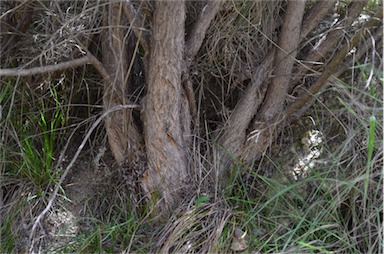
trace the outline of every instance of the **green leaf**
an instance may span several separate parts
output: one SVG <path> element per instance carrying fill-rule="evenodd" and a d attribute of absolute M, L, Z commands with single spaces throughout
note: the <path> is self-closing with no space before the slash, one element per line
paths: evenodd
<path fill-rule="evenodd" d="M 195 200 L 195 206 L 199 206 L 200 204 L 204 203 L 209 200 L 210 197 L 208 195 L 205 195 L 201 196 Z"/>

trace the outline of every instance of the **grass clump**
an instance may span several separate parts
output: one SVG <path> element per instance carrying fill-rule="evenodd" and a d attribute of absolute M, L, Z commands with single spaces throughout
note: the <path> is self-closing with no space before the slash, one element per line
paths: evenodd
<path fill-rule="evenodd" d="M 2 111 L 1 126 L 1 191 L 2 205 L 1 210 L 2 224 L 1 229 L 2 243 L 0 252 L 11 252 L 27 244 L 27 233 L 31 217 L 37 212 L 48 195 L 50 187 L 57 183 L 61 170 L 55 167 L 55 161 L 61 148 L 67 122 L 65 109 L 61 104 L 61 100 L 54 84 L 50 86 L 46 96 L 40 95 L 19 80 L 7 80 L 0 91 L 0 103 Z M 15 224 L 15 220 L 22 223 Z"/>

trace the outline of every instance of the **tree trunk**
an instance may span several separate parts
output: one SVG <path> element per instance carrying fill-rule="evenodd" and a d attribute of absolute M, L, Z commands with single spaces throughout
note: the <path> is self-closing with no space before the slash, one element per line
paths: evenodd
<path fill-rule="evenodd" d="M 269 54 L 254 72 L 255 74 L 244 96 L 239 101 L 227 124 L 224 132 L 218 140 L 221 146 L 218 150 L 218 155 L 221 167 L 222 175 L 232 166 L 234 158 L 249 162 L 253 160 L 266 150 L 275 135 L 273 126 L 265 126 L 263 123 L 267 122 L 283 110 L 291 76 L 292 70 L 300 40 L 300 34 L 301 22 L 304 14 L 305 0 L 298 1 L 289 1 L 284 18 L 283 24 L 278 47 L 274 56 L 274 50 Z M 275 67 L 271 84 L 265 94 L 265 87 L 273 61 L 275 62 Z M 254 130 L 258 128 L 261 135 L 258 135 L 258 139 L 249 142 L 247 130 Z"/>
<path fill-rule="evenodd" d="M 136 43 L 132 33 L 128 33 L 128 28 L 123 28 L 122 24 L 126 24 L 126 20 L 123 16 L 121 3 L 111 4 L 105 8 L 103 17 L 104 24 L 108 24 L 108 28 L 104 33 L 102 42 L 103 62 L 112 82 L 105 81 L 103 103 L 106 110 L 114 106 L 132 104 L 129 92 L 132 88 L 133 84 L 132 73 L 129 69 L 131 62 L 135 61 L 134 49 Z M 128 164 L 135 160 L 135 157 L 142 156 L 143 152 L 144 142 L 132 115 L 132 109 L 128 109 L 115 112 L 110 114 L 105 121 L 109 144 L 115 158 L 119 165 Z"/>
<path fill-rule="evenodd" d="M 182 95 L 182 87 L 181 83 L 184 43 L 184 35 L 185 5 L 183 1 L 164 1 L 162 2 L 155 2 L 149 63 L 149 70 L 147 78 L 148 91 L 145 100 L 143 113 L 145 140 L 148 163 L 148 169 L 143 176 L 142 182 L 144 190 L 148 193 L 153 201 L 163 203 L 160 207 L 169 210 L 179 201 L 183 186 L 187 173 L 187 162 L 185 142 L 183 135 L 182 121 L 184 116 L 182 114 L 182 104 L 188 103 Z M 189 120 L 191 116 L 187 116 Z"/>
<path fill-rule="evenodd" d="M 139 180 L 142 189 L 153 205 L 159 205 L 160 213 L 166 216 L 181 200 L 187 178 L 189 161 L 188 154 L 194 145 L 191 141 L 191 122 L 198 124 L 197 112 L 202 109 L 197 109 L 191 74 L 191 66 L 201 48 L 210 24 L 222 6 L 223 2 L 217 1 L 208 2 L 185 37 L 185 3 L 172 1 L 159 2 L 154 1 L 154 13 L 149 22 L 129 2 L 111 4 L 108 11 L 114 10 L 105 19 L 109 28 L 103 43 L 103 59 L 105 67 L 112 80 L 105 88 L 104 104 L 107 109 L 115 105 L 132 103 L 129 91 L 132 85 L 130 65 L 135 57 L 134 53 L 137 36 L 144 51 L 144 62 L 147 85 L 146 95 L 142 103 L 141 118 L 143 122 L 143 134 L 138 127 L 130 110 L 113 113 L 106 121 L 107 130 L 110 146 L 117 161 L 122 165 L 127 164 L 133 176 L 138 167 L 132 166 L 141 157 L 146 156 L 147 165 L 139 164 L 139 173 L 134 180 Z M 250 81 L 243 95 L 238 101 L 227 121 L 222 124 L 222 130 L 217 136 L 216 157 L 219 163 L 217 184 L 224 186 L 226 174 L 236 161 L 248 163 L 253 161 L 263 154 L 285 126 L 287 118 L 297 110 L 296 104 L 308 101 L 309 96 L 300 98 L 288 108 L 286 98 L 295 81 L 297 74 L 292 78 L 294 71 L 301 73 L 308 71 L 296 57 L 300 45 L 313 28 L 322 20 L 336 1 L 317 2 L 304 17 L 306 0 L 293 0 L 287 2 L 281 28 L 276 21 L 276 27 L 272 26 L 272 30 L 280 29 L 278 41 L 260 63 L 249 72 Z M 326 38 L 329 44 L 312 50 L 302 58 L 314 60 L 328 52 L 334 43 L 335 34 L 341 32 L 337 29 Z M 349 8 L 352 19 L 342 20 L 343 25 L 350 24 L 366 3 L 351 3 Z M 133 33 L 123 26 L 128 21 L 121 17 L 122 9 L 131 24 Z M 148 22 L 151 32 L 137 28 Z M 322 86 L 324 79 L 320 78 L 319 84 L 315 84 L 317 89 Z M 136 194 L 133 189 L 131 197 Z"/>

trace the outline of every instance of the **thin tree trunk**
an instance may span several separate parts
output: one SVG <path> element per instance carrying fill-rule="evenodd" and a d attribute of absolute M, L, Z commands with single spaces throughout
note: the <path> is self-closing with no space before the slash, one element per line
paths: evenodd
<path fill-rule="evenodd" d="M 146 149 L 148 161 L 148 169 L 143 176 L 142 183 L 144 189 L 153 201 L 157 202 L 161 201 L 160 210 L 165 213 L 173 207 L 180 198 L 183 184 L 187 174 L 187 163 L 185 142 L 183 136 L 182 118 L 184 117 L 181 112 L 181 104 L 187 102 L 182 95 L 182 87 L 181 82 L 184 42 L 185 3 L 182 1 L 164 1 L 162 2 L 155 2 L 150 53 L 148 78 L 148 91 L 145 100 L 145 105 L 143 113 L 145 138 Z"/>
<path fill-rule="evenodd" d="M 268 147 L 270 139 L 273 135 L 273 130 L 263 126 L 263 131 L 271 131 L 270 135 L 263 135 L 259 142 L 248 142 L 247 137 L 249 136 L 248 129 L 255 129 L 255 122 L 251 123 L 255 116 L 258 122 L 266 122 L 283 110 L 287 93 L 298 46 L 300 41 L 300 28 L 305 6 L 305 0 L 298 1 L 289 1 L 285 15 L 281 35 L 279 41 L 279 46 L 274 57 L 270 53 L 255 71 L 255 75 L 243 98 L 237 104 L 228 122 L 224 132 L 219 139 L 220 147 L 218 153 L 221 168 L 220 171 L 225 171 L 233 162 L 232 158 L 236 158 L 248 162 L 252 161 Z M 273 73 L 274 75 L 272 82 L 265 97 L 262 91 L 269 74 L 274 59 L 276 67 Z M 223 175 L 224 172 L 219 173 Z"/>
<path fill-rule="evenodd" d="M 128 29 L 123 28 L 121 24 L 127 22 L 123 15 L 121 3 L 111 4 L 104 10 L 104 22 L 109 27 L 104 34 L 102 43 L 103 63 L 113 83 L 111 84 L 105 81 L 104 94 L 103 102 L 105 110 L 117 105 L 125 105 L 133 103 L 129 99 L 128 92 L 132 84 L 128 70 L 128 66 L 134 59 L 134 54 L 133 56 L 135 41 L 132 34 L 128 36 Z M 138 156 L 142 156 L 144 143 L 137 126 L 134 122 L 131 109 L 127 109 L 112 113 L 106 118 L 105 122 L 108 139 L 109 144 L 115 159 L 120 165 L 129 164 Z"/>
<path fill-rule="evenodd" d="M 344 27 L 349 27 L 354 22 L 368 2 L 368 0 L 361 0 L 359 1 L 352 1 L 346 12 L 347 16 L 342 19 L 339 25 L 339 29 L 334 29 L 326 35 L 325 39 L 317 46 L 311 49 L 311 50 L 302 62 L 305 63 L 305 66 L 300 66 L 295 75 L 294 79 L 300 79 L 312 68 L 316 69 L 313 63 L 324 62 L 326 61 L 327 54 L 339 46 L 336 46 L 342 41 L 345 34 Z"/>
<path fill-rule="evenodd" d="M 305 0 L 296 1 L 290 0 L 288 4 L 284 18 L 281 35 L 279 41 L 279 47 L 276 54 L 275 61 L 275 68 L 271 85 L 266 96 L 266 100 L 264 101 L 261 109 L 257 116 L 258 120 L 263 122 L 271 119 L 284 108 L 286 97 L 288 90 L 297 51 L 300 41 L 300 36 L 301 24 L 304 13 L 305 5 Z"/>

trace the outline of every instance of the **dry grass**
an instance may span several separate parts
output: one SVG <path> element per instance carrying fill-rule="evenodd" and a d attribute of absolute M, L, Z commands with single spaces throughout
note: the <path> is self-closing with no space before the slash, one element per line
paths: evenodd
<path fill-rule="evenodd" d="M 216 130 L 228 116 L 243 91 L 253 69 L 265 56 L 277 38 L 276 29 L 279 25 L 281 2 L 235 1 L 226 3 L 210 27 L 203 46 L 192 68 L 200 115 L 200 125 L 195 134 L 193 150 L 189 152 L 192 159 L 190 184 L 184 201 L 168 220 L 154 223 L 157 213 L 144 205 L 132 209 L 127 185 L 119 175 L 108 151 L 98 158 L 99 148 L 105 147 L 105 133 L 102 127 L 98 129 L 73 170 L 73 174 L 65 184 L 47 218 L 39 227 L 33 241 L 36 252 L 40 246 L 47 251 L 72 252 L 122 252 L 223 253 L 234 252 L 235 247 L 242 244 L 247 251 L 260 253 L 335 252 L 382 252 L 382 183 L 383 152 L 382 147 L 382 87 L 383 77 L 374 72 L 382 69 L 381 58 L 369 69 L 364 65 L 354 67 L 352 76 L 344 76 L 344 82 L 334 80 L 304 117 L 286 129 L 270 152 L 252 165 L 236 164 L 229 175 L 225 191 L 219 191 L 217 179 L 218 162 L 214 155 L 215 144 L 211 141 Z M 31 226 L 45 205 L 62 172 L 63 164 L 58 167 L 57 160 L 67 144 L 66 159 L 70 161 L 85 131 L 91 126 L 100 110 L 101 92 L 99 86 L 100 78 L 90 69 L 77 69 L 57 76 L 20 79 L 2 79 L 0 88 L 1 174 L 1 241 L 0 252 L 31 251 L 28 237 Z M 96 54 L 100 31 L 100 10 L 104 2 L 92 1 L 45 2 L 36 1 L 33 28 L 28 31 L 20 41 L 9 49 L 12 54 L 2 62 L 2 67 L 18 65 L 35 66 L 55 63 L 81 55 L 83 46 L 93 48 Z M 294 178 L 290 170 L 304 153 L 301 134 L 312 130 L 320 132 L 324 141 L 316 146 L 321 152 L 319 156 L 301 166 L 307 173 Z M 75 196 L 71 191 L 81 180 L 89 195 Z M 72 212 L 74 217 L 71 221 L 60 220 L 60 215 Z M 77 132 L 76 142 L 67 141 L 73 130 Z M 108 170 L 115 172 L 111 182 L 107 180 Z M 46 146 L 52 138 L 55 146 Z M 67 231 L 75 224 L 79 228 Z M 91 185 L 92 180 L 100 186 Z M 190 9 L 201 7 L 197 4 Z"/>

